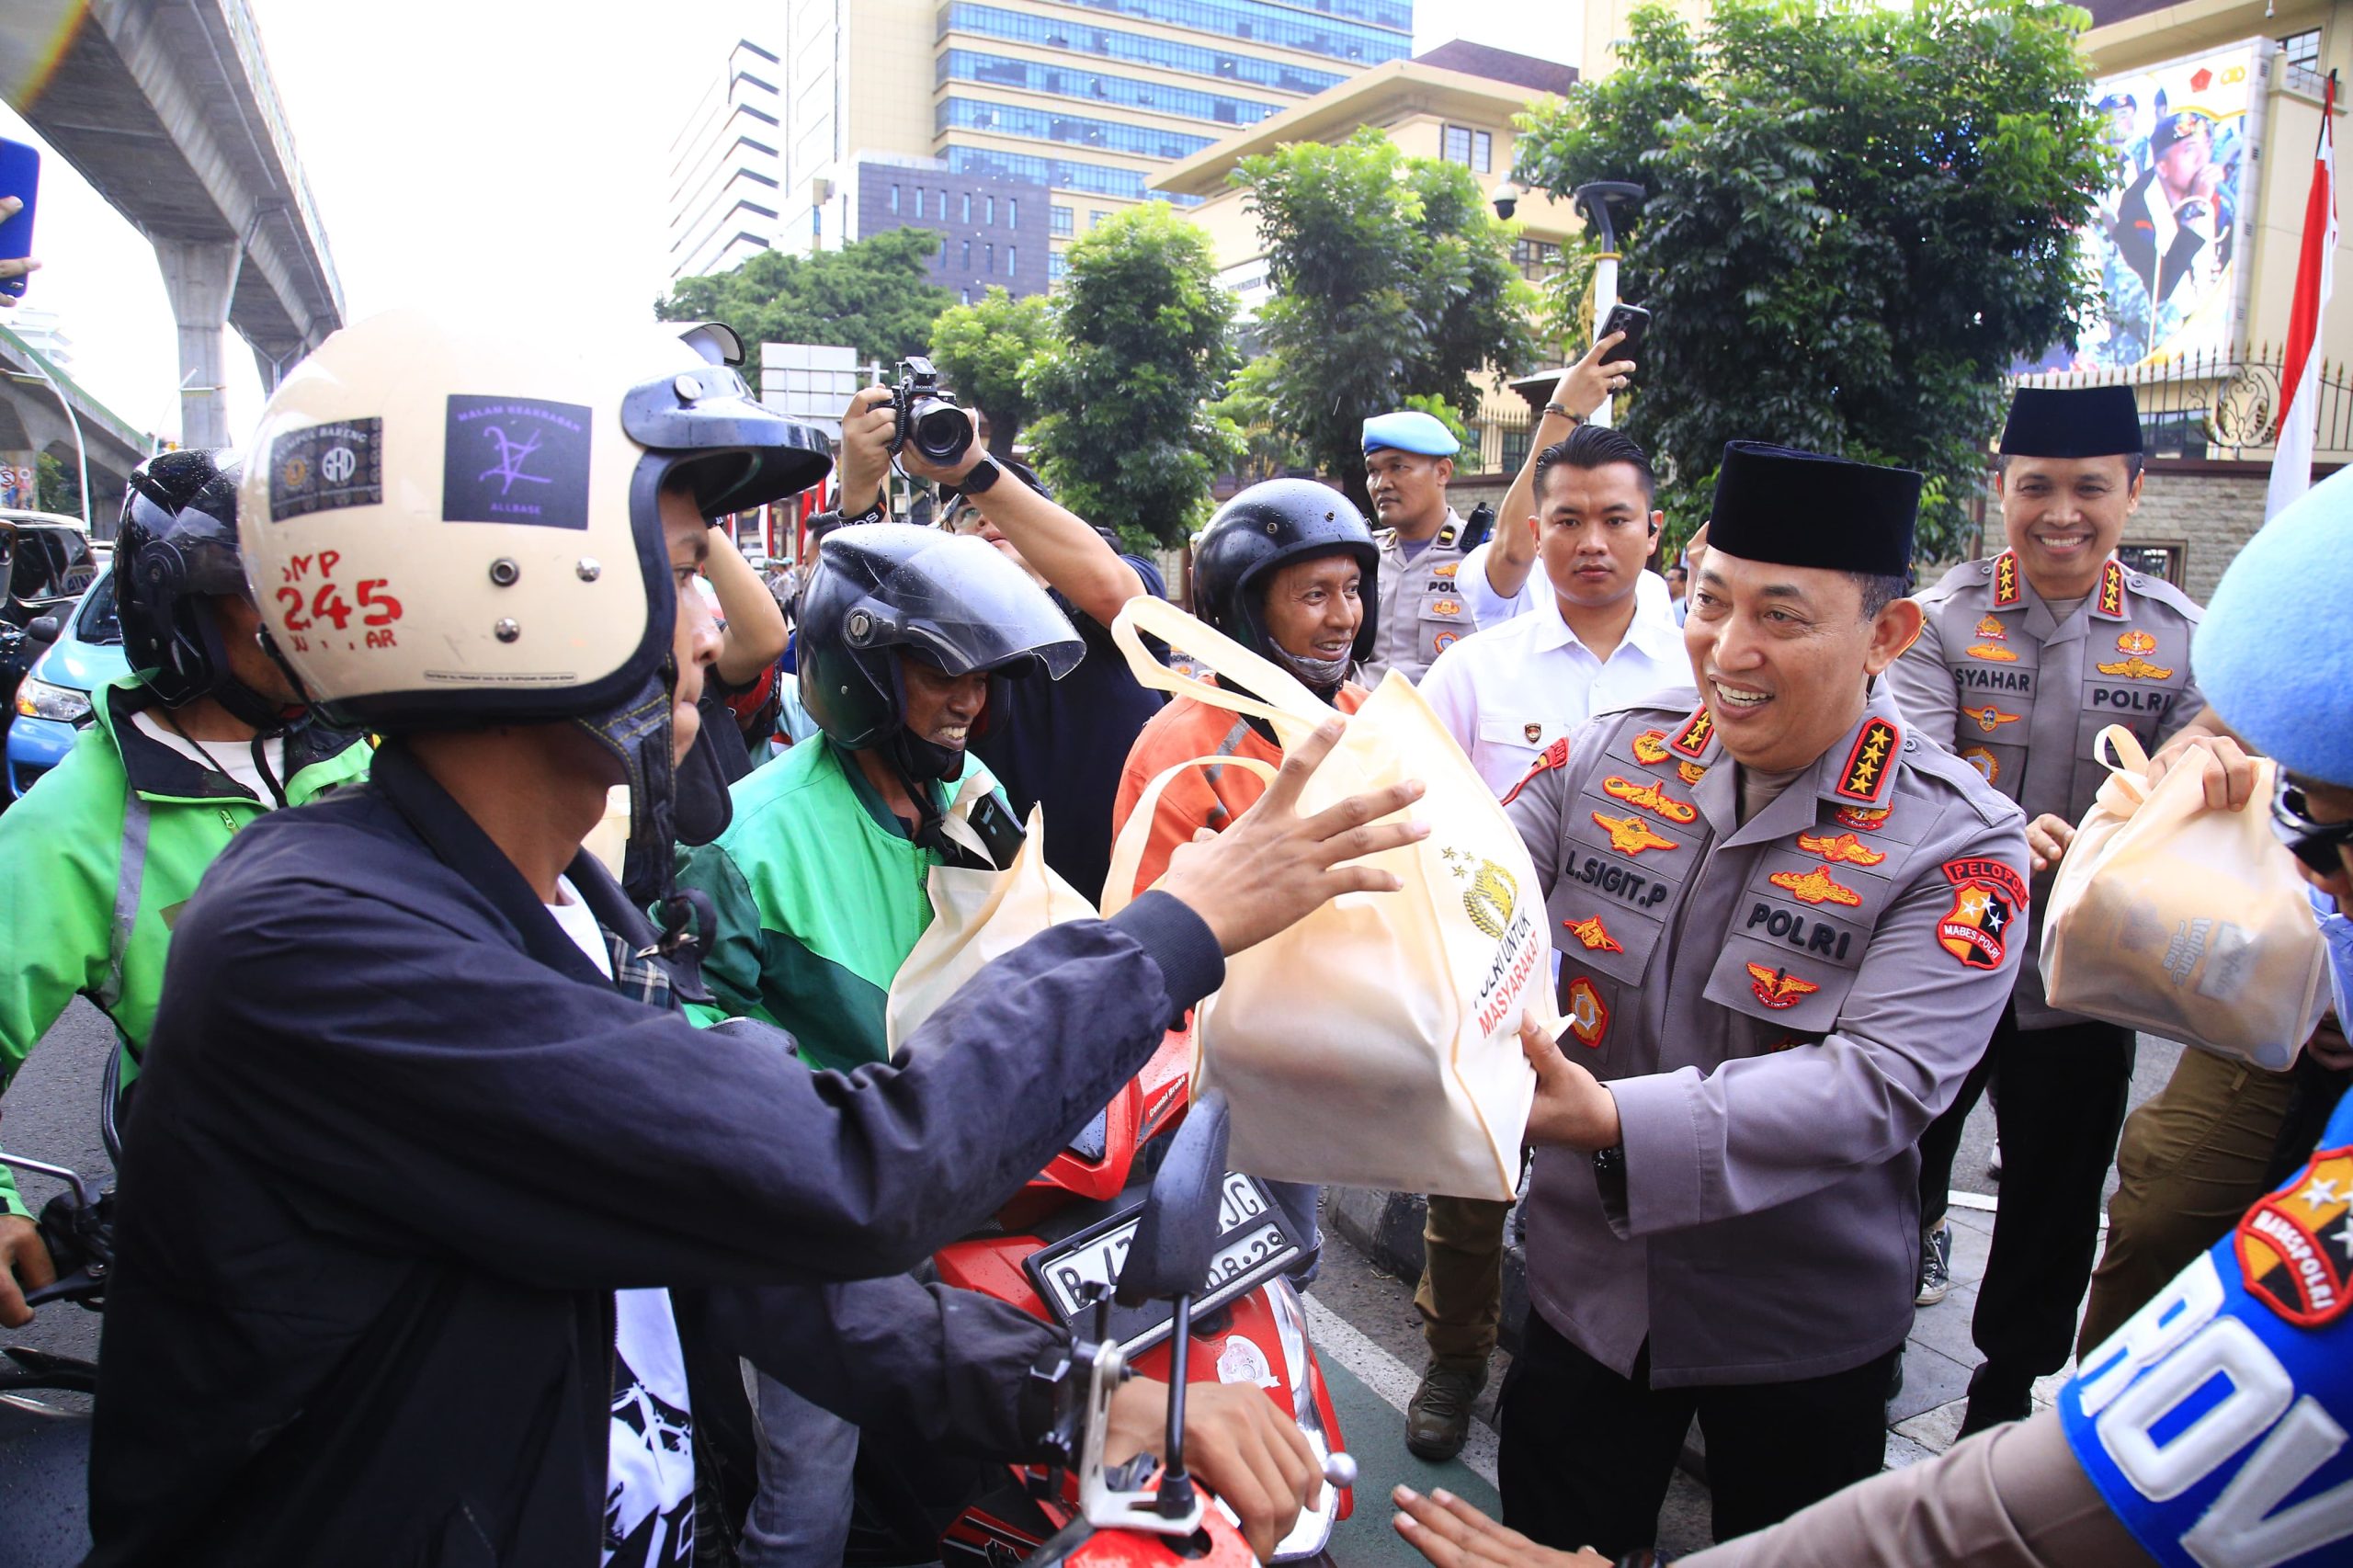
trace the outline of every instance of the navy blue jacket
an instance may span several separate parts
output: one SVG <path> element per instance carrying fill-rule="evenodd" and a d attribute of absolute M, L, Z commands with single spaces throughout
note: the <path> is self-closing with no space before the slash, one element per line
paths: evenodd
<path fill-rule="evenodd" d="M 856 1420 L 981 1447 L 1015 1437 L 996 1375 L 1005 1346 L 995 1311 L 890 1278 L 983 1221 L 1140 1071 L 1173 1017 L 1220 983 L 1223 967 L 1207 926 L 1176 900 L 1151 894 L 1111 921 L 1063 925 L 995 962 L 914 1037 L 908 1065 L 813 1074 L 769 1043 L 712 1031 L 621 995 L 560 929 L 513 865 L 396 744 L 379 752 L 372 784 L 264 818 L 236 836 L 180 915 L 125 1162 L 91 1463 L 93 1563 L 595 1564 L 601 1533 L 615 1288 L 798 1285 L 799 1291 L 710 1291 L 707 1324 Z M 952 1343 L 960 1317 L 997 1336 L 976 1350 Z"/>

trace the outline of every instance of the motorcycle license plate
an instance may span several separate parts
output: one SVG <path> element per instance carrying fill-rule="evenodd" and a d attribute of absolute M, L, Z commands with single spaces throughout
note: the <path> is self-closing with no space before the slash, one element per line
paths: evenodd
<path fill-rule="evenodd" d="M 1192 1300 L 1196 1317 L 1239 1297 L 1294 1264 L 1304 1252 L 1268 1193 L 1254 1177 L 1239 1173 L 1227 1173 L 1222 1191 L 1218 1248 L 1202 1286 Z M 1063 1324 L 1073 1324 L 1091 1314 L 1084 1294 L 1089 1284 L 1113 1288 L 1142 1220 L 1142 1203 L 1073 1236 L 1030 1255 L 1023 1264 L 1039 1293 Z M 1174 1316 L 1174 1302 L 1155 1300 L 1135 1308 L 1112 1307 L 1110 1335 L 1130 1357 L 1166 1337 Z"/>

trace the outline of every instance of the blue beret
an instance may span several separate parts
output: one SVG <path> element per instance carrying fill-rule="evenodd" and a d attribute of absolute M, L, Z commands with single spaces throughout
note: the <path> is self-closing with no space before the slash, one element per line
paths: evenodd
<path fill-rule="evenodd" d="M 1428 414 L 1417 411 L 1399 411 L 1365 419 L 1362 433 L 1362 451 L 1368 455 L 1379 449 L 1387 448 L 1431 457 L 1453 457 L 1460 449 L 1460 442 L 1440 420 Z"/>
<path fill-rule="evenodd" d="M 2347 468 L 2317 485 L 2259 530 L 2225 572 L 2194 635 L 2191 663 L 2198 684 L 2220 718 L 2253 747 L 2275 758 L 2283 768 L 2310 781 L 2353 789 L 2353 468 Z"/>

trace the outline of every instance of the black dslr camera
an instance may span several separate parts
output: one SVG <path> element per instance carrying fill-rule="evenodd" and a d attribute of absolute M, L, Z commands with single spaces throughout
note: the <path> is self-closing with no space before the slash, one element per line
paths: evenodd
<path fill-rule="evenodd" d="M 896 420 L 889 449 L 894 456 L 910 443 L 934 464 L 949 465 L 960 460 L 972 443 L 973 430 L 972 421 L 949 395 L 933 363 L 922 356 L 910 356 L 900 363 L 891 404 Z"/>

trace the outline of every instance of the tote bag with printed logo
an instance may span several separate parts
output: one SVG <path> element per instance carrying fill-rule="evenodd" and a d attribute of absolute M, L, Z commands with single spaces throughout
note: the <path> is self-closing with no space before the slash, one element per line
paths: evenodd
<path fill-rule="evenodd" d="M 1413 778 L 1427 789 L 1412 813 L 1435 828 L 1427 839 L 1370 858 L 1403 881 L 1402 892 L 1344 894 L 1283 932 L 1228 960 L 1224 985 L 1197 1009 L 1194 1095 L 1222 1087 L 1231 1100 L 1233 1166 L 1271 1179 L 1509 1199 L 1536 1084 L 1517 1040 L 1523 1009 L 1551 1021 L 1549 924 L 1532 860 L 1492 792 L 1411 684 L 1392 671 L 1354 715 L 1299 802 L 1304 814 Z M 1133 598 L 1110 628 L 1140 683 L 1269 722 L 1285 748 L 1303 741 L 1335 712 L 1288 673 L 1163 600 Z M 1268 765 L 1229 756 L 1194 758 L 1164 771 L 1146 788 L 1117 840 L 1106 889 L 1107 915 L 1128 901 L 1163 790 L 1188 769 L 1216 765 L 1273 775 Z M 1253 695 L 1185 676 L 1152 656 L 1141 639 L 1149 632 Z"/>

